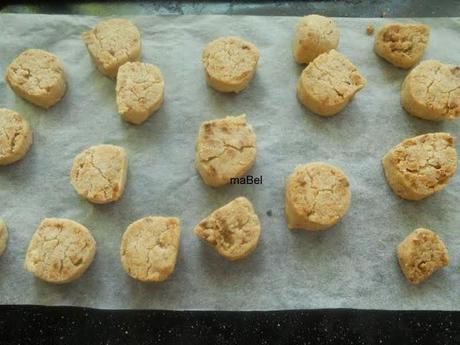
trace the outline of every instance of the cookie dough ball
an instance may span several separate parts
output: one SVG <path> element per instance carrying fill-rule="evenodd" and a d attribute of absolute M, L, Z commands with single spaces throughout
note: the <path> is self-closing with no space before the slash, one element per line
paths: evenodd
<path fill-rule="evenodd" d="M 399 196 L 404 199 L 411 200 L 419 200 L 427 197 L 434 193 L 443 189 L 447 185 L 450 178 L 455 174 L 457 166 L 457 153 L 455 147 L 455 140 L 450 134 L 441 132 L 421 135 L 411 138 L 405 140 L 390 150 L 383 158 L 383 165 L 385 174 L 388 182 L 392 190 Z"/>
<path fill-rule="evenodd" d="M 0 166 L 11 164 L 23 158 L 28 151 L 32 143 L 32 131 L 27 121 L 18 113 L 8 109 L 0 108 Z"/>
<path fill-rule="evenodd" d="M 399 245 L 397 249 L 397 255 L 401 269 L 408 281 L 414 284 L 418 284 L 424 281 L 435 272 L 443 267 L 448 265 L 448 252 L 443 242 L 436 233 L 428 229 L 420 228 L 415 230 L 404 239 Z"/>
<path fill-rule="evenodd" d="M 6 248 L 8 239 L 8 233 L 6 225 L 2 219 L 0 217 L 0 256 L 3 255 L 4 252 Z"/>
<path fill-rule="evenodd" d="M 199 131 L 196 147 L 196 157 L 195 164 L 198 171 L 206 184 L 215 187 L 221 186 L 229 183 L 231 178 L 241 177 L 251 168 L 255 161 L 256 157 L 256 136 L 253 131 L 251 126 L 247 123 L 245 114 L 236 117 L 228 116 L 223 119 L 208 121 L 202 124 Z"/>
<path fill-rule="evenodd" d="M 57 103 L 63 96 L 66 90 L 66 85 L 63 65 L 56 56 L 43 50 L 35 49 L 29 49 L 20 54 L 7 68 L 6 76 L 6 80 L 15 93 L 26 100 L 38 106 L 46 109 Z"/>
<path fill-rule="evenodd" d="M 167 217 L 145 217 L 131 224 L 127 229 L 123 235 L 120 251 L 122 265 L 125 271 L 133 278 L 145 282 L 158 282 L 167 279 L 174 270 L 179 247 L 180 233 L 180 224 L 179 219 Z"/>
<path fill-rule="evenodd" d="M 351 198 L 351 194 L 348 180 L 343 171 L 331 165 L 320 162 L 316 162 L 298 166 L 290 176 L 287 181 L 285 189 L 285 209 L 288 227 L 290 229 L 303 229 L 313 231 L 320 230 L 324 230 L 336 224 L 346 213 L 349 207 Z"/>
<path fill-rule="evenodd" d="M 202 60 L 205 71 L 206 79 L 209 85 L 218 91 L 225 92 L 239 92 L 247 87 L 255 72 L 260 53 L 254 44 L 243 40 L 237 37 L 223 37 L 215 40 L 207 44 L 203 51 Z"/>
<path fill-rule="evenodd" d="M 334 21 L 332 19 L 318 15 L 309 15 L 300 19 L 300 20 L 297 26 L 293 46 L 293 54 L 294 58 L 297 63 L 309 63 L 321 54 L 337 48 L 339 41 L 339 32 Z"/>
<path fill-rule="evenodd" d="M 383 26 L 378 32 L 375 38 L 374 47 L 374 52 L 395 66 L 407 69 L 413 67 L 420 59 L 424 53 L 429 39 L 430 27 L 422 24 L 410 24 L 392 23 Z"/>
<path fill-rule="evenodd" d="M 96 242 L 88 229 L 82 225 L 74 221 L 68 219 L 50 218 L 46 218 L 41 223 L 33 235 L 26 254 L 25 263 L 25 268 L 32 273 L 38 278 L 47 282 L 59 284 L 67 283 L 77 279 L 85 272 L 92 262 L 96 252 Z"/>
<path fill-rule="evenodd" d="M 123 119 L 134 124 L 140 124 L 147 120 L 153 112 L 159 109 L 163 101 L 164 91 L 164 82 L 160 71 L 155 65 L 138 62 L 127 62 L 119 68 L 117 76 L 116 91 L 116 99 L 119 112 Z"/>
<path fill-rule="evenodd" d="M 324 116 L 330 116 L 334 115 L 343 109 L 350 101 L 356 92 L 363 88 L 366 82 L 365 78 L 361 74 L 358 70 L 346 57 L 334 50 L 332 50 L 327 53 L 323 53 L 310 63 L 303 71 L 297 83 L 297 95 L 301 103 L 308 109 L 317 114 Z"/>
<path fill-rule="evenodd" d="M 423 119 L 439 121 L 440 120 L 452 120 L 460 117 L 460 66 L 449 65 L 433 60 L 428 60 L 422 62 L 409 73 L 402 84 L 401 93 L 401 105 L 409 114 Z"/>
<path fill-rule="evenodd" d="M 92 30 L 82 33 L 82 39 L 86 46 L 93 61 L 101 73 L 111 78 L 116 78 L 119 67 L 129 61 L 135 61 L 139 60 L 141 52 L 141 40 L 140 33 L 136 26 L 128 20 L 124 19 L 111 19 L 98 23 Z"/>
<path fill-rule="evenodd" d="M 256 247 L 260 236 L 261 230 L 259 219 L 255 213 L 251 202 L 247 199 L 243 197 L 238 197 L 235 200 L 216 210 L 198 224 L 194 230 L 196 236 L 212 247 L 222 256 L 231 261 L 243 258 L 249 255 Z"/>
<path fill-rule="evenodd" d="M 122 147 L 111 145 L 97 145 L 86 149 L 75 157 L 71 171 L 71 183 L 78 194 L 89 201 L 98 204 L 106 204 L 118 200 L 123 193 L 127 177 L 127 173 L 128 161 L 126 152 Z"/>

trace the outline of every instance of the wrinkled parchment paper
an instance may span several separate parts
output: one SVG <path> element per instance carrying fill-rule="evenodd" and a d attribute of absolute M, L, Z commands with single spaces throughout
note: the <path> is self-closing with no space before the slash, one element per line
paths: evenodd
<path fill-rule="evenodd" d="M 336 19 L 341 35 L 339 50 L 358 66 L 369 82 L 343 112 L 332 118 L 321 118 L 304 109 L 296 99 L 295 85 L 302 67 L 294 63 L 291 54 L 291 42 L 297 18 L 233 16 L 131 17 L 142 33 L 143 61 L 158 65 L 165 79 L 166 93 L 164 105 L 148 122 L 138 127 L 121 121 L 115 105 L 115 84 L 96 70 L 79 35 L 97 23 L 101 18 L 70 16 L 23 15 L 0 15 L 0 69 L 3 73 L 14 57 L 27 48 L 41 48 L 56 54 L 65 66 L 69 89 L 62 101 L 47 111 L 33 106 L 15 95 L 2 79 L 0 83 L 0 105 L 20 112 L 29 120 L 34 132 L 34 144 L 25 159 L 16 164 L 0 168 L 0 213 L 11 231 L 7 252 L 0 259 L 0 303 L 91 306 L 101 308 L 221 309 L 236 310 L 342 307 L 396 309 L 460 309 L 460 175 L 455 176 L 445 190 L 423 201 L 411 202 L 397 198 L 386 184 L 380 160 L 385 152 L 405 138 L 428 132 L 445 131 L 459 135 L 459 122 L 434 123 L 408 116 L 399 105 L 400 85 L 407 71 L 393 67 L 372 53 L 373 36 L 365 34 L 368 23 L 378 27 L 391 19 Z M 327 161 L 343 169 L 349 178 L 352 191 L 351 209 L 341 223 L 325 232 L 288 231 L 284 216 L 284 182 L 296 165 L 312 161 Z M 250 174 L 263 176 L 264 185 L 211 188 L 204 184 L 194 168 L 194 146 L 199 126 L 204 121 L 245 112 L 257 135 L 257 161 Z M 66 217 L 82 223 L 91 230 L 97 242 L 97 255 L 89 270 L 76 282 L 63 286 L 55 286 L 39 281 L 23 269 L 23 260 L 31 236 L 43 217 Z M 122 233 L 131 222 L 148 215 L 178 216 L 182 223 L 181 245 L 176 270 L 167 282 L 148 284 L 137 282 L 124 273 L 119 260 L 119 249 Z M 194 226 L 212 211 L 240 195 L 247 196 L 253 203 L 262 223 L 262 236 L 258 247 L 252 256 L 237 262 L 228 262 L 198 240 L 192 233 Z M 108 143 L 124 146 L 129 154 L 129 173 L 127 187 L 121 201 L 108 205 L 94 205 L 78 197 L 69 182 L 69 172 L 74 156 L 87 146 Z M 238 35 L 256 44 L 261 52 L 258 70 L 248 89 L 238 95 L 221 94 L 206 86 L 201 60 L 201 51 L 206 42 L 223 35 Z M 399 269 L 395 254 L 396 245 L 417 226 L 436 230 L 449 248 L 451 264 L 419 287 L 408 284 Z M 434 58 L 447 63 L 460 63 L 460 18 L 416 20 L 431 25 L 432 32 L 425 59 Z"/>

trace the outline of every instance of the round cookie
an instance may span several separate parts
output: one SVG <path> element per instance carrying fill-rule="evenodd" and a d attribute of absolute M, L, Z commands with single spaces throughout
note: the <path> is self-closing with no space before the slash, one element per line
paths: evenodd
<path fill-rule="evenodd" d="M 460 117 L 460 66 L 444 64 L 438 61 L 432 60 L 428 60 L 422 62 L 411 71 L 406 77 L 401 88 L 401 105 L 411 115 L 424 119 L 437 121 L 442 120 L 451 120 Z"/>
<path fill-rule="evenodd" d="M 28 101 L 42 108 L 49 108 L 58 102 L 63 96 L 66 90 L 66 85 L 63 65 L 56 56 L 43 50 L 35 49 L 29 49 L 21 53 L 8 67 L 5 79 L 16 94 Z"/>
<path fill-rule="evenodd" d="M 4 252 L 6 248 L 8 240 L 8 233 L 6 225 L 2 219 L 0 217 L 0 256 L 3 255 Z"/>
<path fill-rule="evenodd" d="M 123 119 L 134 124 L 140 124 L 147 120 L 153 112 L 155 112 L 162 105 L 164 94 L 164 82 L 160 71 L 155 65 L 138 62 L 127 62 L 119 68 L 117 76 L 116 91 L 116 99 L 119 112 Z"/>
<path fill-rule="evenodd" d="M 343 109 L 350 101 L 356 92 L 364 87 L 366 80 L 357 69 L 346 57 L 334 50 L 330 50 L 329 52 L 321 54 L 306 67 L 299 78 L 297 85 L 297 95 L 301 103 L 308 109 L 317 114 L 324 116 L 330 116 L 334 115 Z"/>
<path fill-rule="evenodd" d="M 139 30 L 133 23 L 126 19 L 110 19 L 98 23 L 94 28 L 82 34 L 82 39 L 86 46 L 93 61 L 100 72 L 111 78 L 116 78 L 119 67 L 129 61 L 135 61 L 139 60 L 141 52 L 141 39 Z"/>
<path fill-rule="evenodd" d="M 68 219 L 50 218 L 46 218 L 41 223 L 33 235 L 26 254 L 25 263 L 25 268 L 32 273 L 38 278 L 47 282 L 59 284 L 67 283 L 75 280 L 83 274 L 92 262 L 96 252 L 96 242 L 88 229 L 82 225 L 74 221 Z"/>
<path fill-rule="evenodd" d="M 457 153 L 455 147 L 455 140 L 450 134 L 440 132 L 426 134 L 407 139 L 394 147 L 384 156 L 383 161 L 384 172 L 391 189 L 399 196 L 404 199 L 411 200 L 419 200 L 427 197 L 436 192 L 445 188 L 450 178 L 455 174 L 457 166 Z"/>
<path fill-rule="evenodd" d="M 335 23 L 332 19 L 318 15 L 308 15 L 300 19 L 297 26 L 292 49 L 294 58 L 297 63 L 309 63 L 321 54 L 337 48 L 340 35 Z"/>
<path fill-rule="evenodd" d="M 78 194 L 82 197 L 93 203 L 102 204 L 109 203 L 118 200 L 123 193 L 127 177 L 128 160 L 126 152 L 122 147 L 111 145 L 97 145 L 89 148 L 77 155 L 74 160 L 70 175 L 71 177 L 71 183 Z"/>
<path fill-rule="evenodd" d="M 290 229 L 303 229 L 313 231 L 320 230 L 324 230 L 336 224 L 346 213 L 349 207 L 351 199 L 351 194 L 348 180 L 343 171 L 331 165 L 320 162 L 314 162 L 307 164 L 298 166 L 290 176 L 287 181 L 285 189 L 285 209 L 288 227 Z"/>
<path fill-rule="evenodd" d="M 27 121 L 18 113 L 8 109 L 0 108 L 0 166 L 14 163 L 24 157 L 28 151 L 32 143 L 32 131 Z"/>
<path fill-rule="evenodd" d="M 145 282 L 157 282 L 166 280 L 174 270 L 179 247 L 180 233 L 180 224 L 179 219 L 170 217 L 145 217 L 129 225 L 122 238 L 120 253 L 122 265 L 125 271 L 133 278 Z"/>
<path fill-rule="evenodd" d="M 256 136 L 253 131 L 251 126 L 247 123 L 245 114 L 236 117 L 228 116 L 226 118 L 206 122 L 201 125 L 197 139 L 195 164 L 198 171 L 206 184 L 215 187 L 221 186 L 229 183 L 231 178 L 241 177 L 251 168 L 255 161 L 256 157 Z"/>
<path fill-rule="evenodd" d="M 237 37 L 221 37 L 207 44 L 203 51 L 202 60 L 204 66 L 207 83 L 216 90 L 223 92 L 239 92 L 245 88 L 252 78 L 255 72 L 260 54 L 256 46 L 249 42 L 243 40 Z"/>

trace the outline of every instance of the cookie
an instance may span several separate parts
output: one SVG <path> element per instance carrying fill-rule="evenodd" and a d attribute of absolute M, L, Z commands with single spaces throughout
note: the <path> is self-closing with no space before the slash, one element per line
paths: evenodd
<path fill-rule="evenodd" d="M 0 256 L 3 255 L 4 252 L 6 248 L 8 240 L 8 233 L 6 225 L 2 219 L 0 217 Z"/>
<path fill-rule="evenodd" d="M 376 54 L 395 66 L 407 69 L 412 67 L 418 63 L 424 53 L 428 43 L 430 32 L 430 27 L 422 24 L 411 24 L 391 23 L 383 26 L 378 32 L 375 38 L 374 45 L 374 50 Z"/>
<path fill-rule="evenodd" d="M 449 65 L 433 60 L 428 60 L 421 63 L 408 74 L 403 82 L 401 89 L 401 105 L 411 115 L 424 119 L 437 121 L 442 120 L 452 120 L 460 117 L 460 66 Z"/>
<path fill-rule="evenodd" d="M 203 241 L 212 247 L 222 256 L 231 261 L 243 258 L 249 255 L 256 247 L 260 236 L 261 230 L 259 219 L 255 213 L 252 205 L 250 201 L 243 197 L 238 197 L 229 203 L 213 212 L 196 226 L 194 230 L 195 235 Z"/>
<path fill-rule="evenodd" d="M 256 46 L 249 42 L 243 40 L 237 37 L 221 37 L 207 44 L 203 51 L 202 60 L 204 66 L 207 83 L 212 87 L 218 91 L 225 92 L 233 92 L 237 93 L 246 88 L 255 73 L 260 54 Z"/>
<path fill-rule="evenodd" d="M 418 228 L 406 237 L 399 245 L 397 249 L 397 255 L 400 267 L 403 273 L 409 282 L 414 284 L 418 284 L 424 281 L 435 272 L 449 264 L 448 252 L 443 242 L 436 233 L 428 229 L 422 228 Z"/>
<path fill-rule="evenodd" d="M 29 49 L 21 53 L 8 67 L 5 79 L 15 93 L 26 100 L 38 106 L 46 109 L 57 103 L 63 96 L 66 90 L 66 85 L 63 65 L 55 55 L 40 49 Z"/>
<path fill-rule="evenodd" d="M 233 117 L 228 115 L 226 118 L 206 122 L 201 125 L 197 139 L 195 164 L 198 171 L 206 184 L 215 187 L 221 186 L 229 183 L 231 178 L 241 177 L 251 168 L 255 161 L 256 157 L 256 136 L 253 131 L 251 126 L 247 123 L 245 114 Z"/>
<path fill-rule="evenodd" d="M 89 201 L 98 204 L 106 204 L 118 200 L 123 193 L 127 177 L 128 160 L 126 152 L 122 147 L 111 145 L 97 145 L 89 148 L 77 155 L 74 160 L 70 175 L 71 177 L 71 183 L 78 194 Z"/>
<path fill-rule="evenodd" d="M 145 217 L 129 225 L 122 238 L 120 253 L 122 265 L 125 271 L 133 278 L 145 282 L 158 282 L 167 279 L 174 270 L 179 247 L 180 233 L 180 224 L 179 219 L 170 217 Z"/>
<path fill-rule="evenodd" d="M 133 23 L 126 19 L 110 19 L 99 23 L 92 29 L 83 33 L 81 37 L 84 42 L 93 61 L 100 72 L 111 78 L 116 78 L 119 67 L 129 61 L 135 61 L 139 60 L 141 52 L 141 39 L 139 30 Z"/>
<path fill-rule="evenodd" d="M 342 219 L 346 213 L 349 207 L 351 199 L 351 193 L 348 180 L 343 171 L 331 165 L 320 162 L 314 162 L 307 164 L 298 166 L 287 180 L 285 191 L 285 210 L 288 227 L 290 229 L 303 229 L 313 231 L 320 230 L 324 230 L 334 225 Z"/>
<path fill-rule="evenodd" d="M 0 108 L 0 166 L 11 164 L 23 158 L 28 151 L 32 143 L 32 131 L 27 121 L 18 113 L 8 109 Z"/>
<path fill-rule="evenodd" d="M 440 132 L 426 134 L 407 139 L 394 147 L 384 156 L 383 161 L 384 172 L 391 189 L 399 196 L 404 199 L 411 200 L 419 200 L 427 197 L 445 188 L 448 183 L 450 178 L 455 174 L 457 167 L 457 153 L 455 147 L 455 140 L 450 134 Z"/>
<path fill-rule="evenodd" d="M 74 221 L 68 219 L 50 218 L 46 218 L 41 223 L 33 235 L 26 254 L 25 263 L 25 268 L 32 273 L 38 278 L 47 282 L 59 284 L 67 283 L 77 279 L 85 272 L 92 262 L 96 252 L 96 242 L 88 229 L 82 225 Z"/>
<path fill-rule="evenodd" d="M 365 78 L 361 74 L 358 70 L 346 57 L 334 50 L 330 50 L 329 52 L 321 54 L 308 65 L 302 72 L 297 84 L 297 95 L 301 103 L 312 112 L 324 116 L 331 116 L 341 111 L 350 101 L 356 92 L 363 88 L 366 82 Z"/>
<path fill-rule="evenodd" d="M 335 23 L 332 19 L 318 15 L 308 15 L 299 20 L 296 30 L 292 50 L 294 58 L 297 63 L 309 63 L 312 61 L 318 56 L 333 49 L 336 49 L 338 45 L 340 35 Z"/>

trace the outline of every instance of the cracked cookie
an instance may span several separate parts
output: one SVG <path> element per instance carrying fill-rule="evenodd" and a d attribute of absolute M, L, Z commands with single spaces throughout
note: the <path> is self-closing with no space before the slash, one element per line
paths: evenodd
<path fill-rule="evenodd" d="M 118 200 L 123 193 L 127 177 L 128 159 L 125 150 L 121 147 L 113 145 L 97 145 L 89 148 L 77 155 L 74 160 L 70 175 L 71 177 L 71 183 L 78 194 L 82 197 L 93 203 L 102 204 L 109 203 Z"/>
<path fill-rule="evenodd" d="M 256 247 L 260 236 L 261 230 L 259 219 L 254 210 L 250 201 L 243 197 L 238 197 L 229 203 L 213 212 L 195 227 L 194 232 L 196 236 L 212 247 L 222 256 L 231 261 L 243 258 L 249 255 Z"/>
<path fill-rule="evenodd" d="M 174 270 L 179 247 L 180 233 L 180 224 L 179 219 L 170 217 L 145 217 L 129 225 L 122 238 L 120 253 L 122 265 L 125 271 L 133 278 L 145 282 L 156 282 L 163 281 L 169 277 Z"/>
<path fill-rule="evenodd" d="M 450 134 L 440 132 L 426 134 L 407 139 L 394 147 L 383 157 L 383 165 L 386 178 L 392 190 L 399 196 L 404 199 L 411 200 L 419 200 L 445 188 L 450 178 L 455 174 L 457 166 L 457 153 L 455 147 L 455 140 Z"/>
<path fill-rule="evenodd" d="M 66 90 L 66 85 L 63 65 L 56 56 L 43 50 L 35 49 L 29 49 L 21 53 L 8 67 L 5 79 L 16 94 L 28 101 L 38 106 L 46 109 L 57 103 L 63 96 Z"/>
<path fill-rule="evenodd" d="M 321 54 L 337 48 L 340 35 L 335 23 L 332 19 L 318 15 L 309 15 L 300 19 L 300 20 L 297 26 L 292 49 L 294 58 L 297 63 L 309 63 Z"/>
<path fill-rule="evenodd" d="M 315 162 L 298 166 L 288 178 L 285 189 L 285 209 L 288 227 L 290 229 L 303 229 L 313 231 L 320 230 L 324 230 L 336 224 L 346 213 L 349 207 L 351 199 L 351 194 L 348 180 L 343 171 L 331 165 L 320 162 Z"/>
<path fill-rule="evenodd" d="M 451 120 L 460 117 L 460 66 L 444 64 L 438 61 L 432 60 L 428 60 L 422 62 L 417 66 L 408 74 L 403 83 L 401 89 L 401 105 L 409 114 L 423 119 L 439 121 L 440 120 Z"/>
<path fill-rule="evenodd" d="M 407 69 L 413 67 L 420 59 L 424 53 L 429 39 L 430 31 L 430 27 L 423 24 L 411 24 L 391 23 L 383 26 L 378 32 L 375 38 L 374 47 L 376 54 L 395 66 Z"/>
<path fill-rule="evenodd" d="M 133 23 L 126 19 L 112 19 L 100 22 L 92 29 L 82 34 L 82 38 L 94 63 L 100 72 L 113 79 L 116 78 L 119 67 L 129 61 L 135 61 L 139 60 L 141 52 L 141 39 L 139 31 Z"/>
<path fill-rule="evenodd" d="M 260 54 L 256 46 L 249 42 L 243 40 L 237 37 L 221 37 L 207 44 L 203 51 L 202 60 L 204 66 L 207 83 L 212 87 L 218 91 L 225 92 L 239 92 L 247 87 L 255 72 Z"/>
<path fill-rule="evenodd" d="M 329 52 L 321 54 L 306 67 L 299 78 L 297 85 L 297 95 L 301 103 L 307 108 L 317 114 L 324 116 L 330 116 L 334 115 L 343 109 L 350 101 L 356 92 L 364 87 L 366 80 L 357 69 L 346 57 L 334 50 L 330 50 Z"/>
<path fill-rule="evenodd" d="M 159 109 L 163 101 L 164 91 L 164 82 L 160 71 L 155 65 L 138 62 L 127 62 L 119 68 L 117 76 L 116 89 L 116 99 L 119 113 L 125 121 L 135 124 L 140 124 L 147 120 L 153 112 Z"/>
<path fill-rule="evenodd" d="M 92 262 L 96 252 L 96 242 L 88 229 L 82 225 L 74 221 L 68 219 L 50 218 L 46 218 L 41 223 L 33 235 L 26 254 L 25 263 L 25 268 L 32 273 L 36 277 L 47 282 L 59 284 L 67 283 L 77 279 L 85 272 Z"/>
<path fill-rule="evenodd" d="M 235 117 L 229 116 L 225 117 L 227 118 L 204 122 L 200 127 L 196 146 L 196 156 L 195 164 L 198 171 L 206 184 L 215 187 L 221 186 L 229 183 L 231 178 L 241 177 L 251 168 L 255 161 L 256 157 L 256 137 L 250 125 L 247 123 L 245 114 Z"/>
<path fill-rule="evenodd" d="M 403 273 L 409 282 L 414 284 L 418 284 L 424 281 L 438 270 L 448 265 L 448 252 L 443 242 L 436 233 L 428 229 L 422 228 L 418 228 L 406 237 L 399 245 L 397 249 L 397 255 L 400 267 Z"/>
<path fill-rule="evenodd" d="M 32 143 L 32 131 L 27 121 L 18 113 L 8 109 L 0 108 L 0 166 L 14 163 L 24 157 L 28 151 Z"/>
<path fill-rule="evenodd" d="M 8 233 L 6 225 L 2 219 L 0 217 L 0 256 L 3 255 L 4 252 L 6 248 L 8 239 Z"/>

